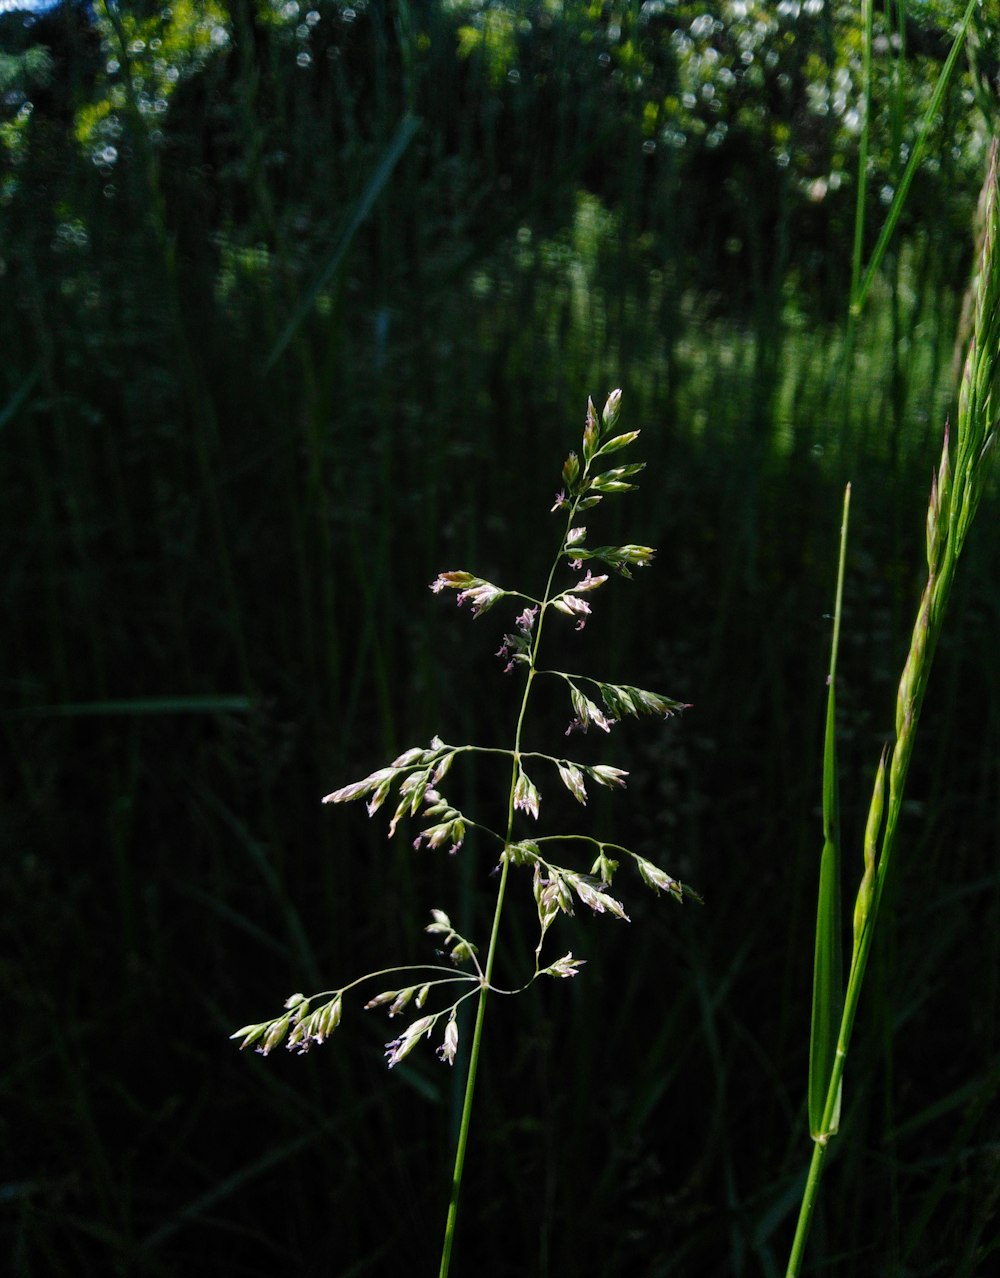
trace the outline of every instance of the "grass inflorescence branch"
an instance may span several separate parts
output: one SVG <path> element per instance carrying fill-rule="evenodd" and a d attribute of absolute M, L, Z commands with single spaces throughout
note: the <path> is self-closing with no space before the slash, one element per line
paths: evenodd
<path fill-rule="evenodd" d="M 584 961 L 568 953 L 549 963 L 541 958 L 547 935 L 560 914 L 572 915 L 577 907 L 628 921 L 623 903 L 609 891 L 621 857 L 631 860 L 646 887 L 680 901 L 698 896 L 652 861 L 623 846 L 574 832 L 527 837 L 514 830 L 519 821 L 540 822 L 547 776 L 558 782 L 581 806 L 588 803 L 587 783 L 612 790 L 625 788 L 628 772 L 610 763 L 593 764 L 524 748 L 524 736 L 534 679 L 539 675 L 560 679 L 568 687 L 572 714 L 567 734 L 594 726 L 607 733 L 621 719 L 646 715 L 667 718 L 686 708 L 684 703 L 652 691 L 591 676 L 540 668 L 539 653 L 547 617 L 566 618 L 581 631 L 592 613 L 591 598 L 610 578 L 583 565 L 594 560 L 624 579 L 653 562 L 655 550 L 638 544 L 588 546 L 588 529 L 578 518 L 609 497 L 631 491 L 644 463 L 606 464 L 640 436 L 637 430 L 616 434 L 622 392 L 613 390 L 600 414 L 588 399 L 581 449 L 568 455 L 552 511 L 565 513 L 565 524 L 541 596 L 505 588 L 464 569 L 441 572 L 429 586 L 435 594 L 450 592 L 478 618 L 507 601 L 520 608 L 498 649 L 507 673 L 525 676 L 510 749 L 465 744 L 454 746 L 435 736 L 427 746 L 412 747 L 381 768 L 326 795 L 323 802 L 337 804 L 363 800 L 372 817 L 391 799 L 396 802 L 387 829 L 391 838 L 404 821 L 418 823 L 412 846 L 459 853 L 468 837 L 478 835 L 499 848 L 499 874 L 485 955 L 453 926 L 447 913 L 435 907 L 427 932 L 437 937 L 453 966 L 390 966 L 317 996 L 291 995 L 279 1016 L 245 1027 L 232 1036 L 266 1055 L 281 1044 L 300 1053 L 326 1040 L 341 1022 L 345 997 L 366 984 L 381 986 L 362 1006 L 386 1009 L 390 1018 L 418 1013 L 384 1048 L 390 1068 L 404 1060 L 422 1041 L 436 1039 L 439 1060 L 454 1065 L 459 1053 L 458 1009 L 473 997 L 477 1004 L 440 1270 L 441 1278 L 448 1274 L 488 995 L 523 992 L 542 976 L 564 979 L 577 975 Z M 538 919 L 538 937 L 525 983 L 505 991 L 493 984 L 498 939 L 511 868 L 531 870 L 530 884 Z M 442 793 L 456 760 L 471 753 L 506 760 L 509 772 L 503 829 L 494 829 L 471 818 Z M 583 844 L 589 853 L 583 865 L 561 865 L 548 858 L 548 848 L 558 842 L 572 850 Z M 572 572 L 575 579 L 557 586 L 557 573 Z"/>

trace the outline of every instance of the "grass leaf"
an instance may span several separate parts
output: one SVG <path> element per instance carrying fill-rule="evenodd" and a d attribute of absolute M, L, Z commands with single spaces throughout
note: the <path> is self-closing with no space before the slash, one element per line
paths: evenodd
<path fill-rule="evenodd" d="M 829 1125 L 824 1122 L 828 1090 L 843 1007 L 842 911 L 840 885 L 840 848 L 836 743 L 836 669 L 840 627 L 850 496 L 849 484 L 845 489 L 828 687 L 823 766 L 823 826 L 824 842 L 821 860 L 815 943 L 808 1090 L 808 1107 L 810 1131 L 814 1139 L 838 1129 L 840 1097 Z"/>

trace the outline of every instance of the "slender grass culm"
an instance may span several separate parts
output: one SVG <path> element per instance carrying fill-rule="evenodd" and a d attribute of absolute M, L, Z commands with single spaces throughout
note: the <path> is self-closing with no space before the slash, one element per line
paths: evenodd
<path fill-rule="evenodd" d="M 787 1270 L 787 1278 L 800 1275 L 829 1142 L 838 1130 L 842 1082 L 855 1018 L 885 886 L 890 871 L 905 787 L 932 661 L 943 623 L 958 560 L 989 475 L 1000 417 L 1000 194 L 998 187 L 998 143 L 992 144 L 981 202 L 982 237 L 974 283 L 975 311 L 961 383 L 954 441 L 946 425 L 941 460 L 932 481 L 926 526 L 927 576 L 897 692 L 895 738 L 878 765 L 864 839 L 864 868 L 854 908 L 852 952 L 845 989 L 838 976 L 838 919 L 835 817 L 836 779 L 833 752 L 834 680 L 840 592 L 843 570 L 843 538 L 828 709 L 824 777 L 824 849 L 818 912 L 809 1103 L 813 1151 Z M 832 1027 L 839 1016 L 835 1039 Z"/>
<path fill-rule="evenodd" d="M 480 960 L 476 946 L 454 928 L 447 912 L 435 908 L 426 931 L 440 938 L 452 965 L 391 966 L 368 974 L 341 987 L 307 997 L 293 993 L 278 1017 L 245 1027 L 233 1035 L 265 1055 L 281 1044 L 300 1053 L 325 1040 L 340 1022 L 345 998 L 370 982 L 383 987 L 365 1002 L 365 1008 L 386 1007 L 391 1018 L 413 1009 L 420 1013 L 385 1048 L 389 1068 L 404 1060 L 422 1041 L 439 1034 L 438 1058 L 453 1065 L 459 1048 L 458 1009 L 469 999 L 477 1003 L 440 1264 L 440 1278 L 449 1274 L 488 995 L 521 993 L 542 976 L 567 978 L 576 975 L 583 962 L 570 953 L 543 965 L 542 952 L 548 931 L 560 913 L 572 914 L 577 901 L 596 912 L 626 920 L 625 908 L 609 891 L 621 858 L 631 861 L 645 884 L 657 893 L 665 891 L 679 901 L 695 893 L 653 863 L 624 846 L 578 833 L 524 836 L 514 828 L 523 815 L 538 821 L 542 795 L 529 773 L 550 769 L 577 802 L 587 804 L 586 781 L 611 789 L 624 786 L 628 773 L 610 764 L 592 765 L 523 748 L 533 682 L 541 676 L 565 685 L 573 713 L 566 735 L 594 727 L 606 733 L 623 717 L 648 714 L 669 717 L 685 707 L 678 701 L 634 686 L 612 684 L 590 676 L 543 668 L 538 662 L 543 631 L 550 613 L 569 619 L 581 631 L 591 613 L 590 595 L 606 584 L 609 575 L 580 574 L 586 561 L 601 563 L 622 577 L 653 562 L 654 550 L 644 545 L 591 546 L 579 516 L 611 495 L 628 491 L 643 462 L 601 468 L 607 458 L 634 443 L 640 431 L 612 434 L 619 416 L 621 391 L 613 391 L 600 417 L 589 400 L 581 451 L 570 453 L 562 469 L 563 486 L 552 509 L 565 515 L 565 526 L 541 597 L 505 589 L 466 571 L 443 571 L 430 586 L 435 593 L 454 590 L 477 618 L 505 599 L 522 606 L 498 653 L 509 673 L 523 673 L 524 684 L 510 749 L 448 744 L 435 736 L 428 747 L 411 747 L 385 767 L 326 796 L 324 802 L 342 803 L 365 797 L 370 816 L 397 790 L 397 806 L 388 828 L 391 837 L 405 817 L 425 822 L 413 844 L 457 853 L 470 834 L 494 846 L 499 856 L 499 876 L 485 960 Z M 493 983 L 498 940 L 511 869 L 529 869 L 538 921 L 538 937 L 529 978 L 516 989 L 500 989 Z M 440 788 L 456 759 L 469 754 L 489 755 L 509 767 L 503 830 L 490 829 L 451 804 Z M 587 853 L 588 872 L 555 863 L 551 850 L 561 845 Z M 556 577 L 567 570 L 575 575 L 571 584 L 559 584 Z"/>

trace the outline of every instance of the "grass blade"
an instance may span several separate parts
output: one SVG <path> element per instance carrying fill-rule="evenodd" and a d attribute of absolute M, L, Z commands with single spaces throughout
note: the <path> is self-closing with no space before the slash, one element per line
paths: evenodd
<path fill-rule="evenodd" d="M 907 165 L 900 181 L 862 281 L 852 292 L 851 311 L 854 316 L 860 313 L 901 214 L 916 171 L 923 158 L 929 133 L 934 123 L 970 26 L 972 18 L 980 0 L 969 0 L 967 7 L 925 113 Z M 860 240 L 860 226 L 855 251 L 855 262 L 857 265 Z M 863 184 L 865 175 L 862 171 L 859 175 L 859 183 Z M 859 195 L 859 208 L 863 198 L 863 190 Z"/>
<path fill-rule="evenodd" d="M 40 367 L 36 367 L 32 373 L 27 377 L 7 403 L 0 411 L 0 430 L 23 408 L 40 377 L 41 373 Z"/>
<path fill-rule="evenodd" d="M 321 292 L 335 275 L 357 232 L 366 219 L 400 159 L 418 130 L 421 121 L 408 113 L 403 118 L 374 172 L 369 179 L 326 263 L 305 295 L 269 354 L 264 367 L 265 372 L 270 370 L 285 350 Z"/>
<path fill-rule="evenodd" d="M 7 718 L 28 716 L 42 718 L 112 716 L 138 716 L 172 714 L 223 714 L 248 712 L 253 706 L 252 698 L 239 694 L 170 696 L 96 700 L 84 702 L 62 703 L 28 707 L 8 712 L 3 717 Z"/>
<path fill-rule="evenodd" d="M 837 1130 L 839 1123 L 839 1096 L 831 1127 L 824 1129 L 824 1112 L 843 1006 L 842 914 L 840 884 L 840 847 L 836 745 L 836 669 L 839 640 L 851 487 L 848 483 L 844 497 L 837 583 L 828 685 L 823 772 L 823 827 L 824 843 L 821 861 L 815 944 L 808 1089 L 808 1107 L 810 1130 L 813 1140 Z"/>
<path fill-rule="evenodd" d="M 873 14 L 872 0 L 862 0 L 863 45 L 862 50 L 862 94 L 864 106 L 858 156 L 858 167 L 852 259 L 851 289 L 850 293 L 852 314 L 860 291 L 861 263 L 863 248 L 868 161 L 872 103 L 872 70 Z"/>

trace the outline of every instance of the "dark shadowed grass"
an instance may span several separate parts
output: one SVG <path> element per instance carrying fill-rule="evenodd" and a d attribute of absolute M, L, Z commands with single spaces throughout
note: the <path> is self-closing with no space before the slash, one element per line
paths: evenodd
<path fill-rule="evenodd" d="M 469 1169 L 462 1242 L 476 1273 L 728 1275 L 779 1273 L 800 1191 L 812 917 L 831 583 L 842 483 L 855 481 L 839 676 L 842 790 L 860 794 L 892 722 L 894 686 L 920 584 L 919 528 L 940 424 L 955 395 L 951 364 L 961 274 L 936 235 L 914 233 L 887 264 L 852 338 L 813 319 L 793 278 L 735 310 L 690 286 L 699 244 L 668 159 L 620 146 L 603 197 L 580 187 L 600 98 L 561 97 L 550 150 L 536 154 L 530 114 L 496 113 L 494 91 L 434 44 L 409 50 L 407 99 L 381 34 L 363 88 L 335 65 L 320 97 L 246 53 L 177 113 L 170 149 L 114 179 L 41 151 L 30 206 L 14 205 L 0 414 L 4 616 L 1 999 L 8 1010 L 0 1211 L 4 1253 L 16 1275 L 331 1272 L 433 1271 L 459 1098 L 438 1065 L 412 1057 L 384 1078 L 381 1025 L 360 1017 L 335 1052 L 266 1063 L 235 1058 L 225 1038 L 241 1009 L 421 945 L 412 900 L 435 897 L 480 928 L 487 865 L 473 853 L 456 868 L 385 842 L 359 813 L 331 821 L 318 796 L 414 739 L 504 735 L 511 719 L 499 666 L 491 683 L 488 635 L 430 609 L 426 585 L 441 567 L 534 561 L 522 511 L 546 506 L 580 386 L 624 385 L 654 475 L 629 515 L 662 550 L 655 572 L 586 634 L 614 676 L 682 690 L 694 708 L 656 742 L 620 744 L 633 777 L 635 845 L 702 891 L 707 909 L 664 916 L 630 899 L 635 926 L 620 939 L 570 928 L 566 945 L 590 960 L 586 995 L 561 989 L 496 1017 Z M 1000 703 L 996 660 L 996 539 L 972 541 L 928 701 L 900 836 L 908 841 L 855 1038 L 843 1123 L 859 1135 L 833 1157 L 814 1243 L 831 1276 L 981 1274 L 995 1243 Z M 338 238 L 373 187 L 422 83 L 453 103 L 454 137 L 417 133 L 340 259 Z M 331 261 L 337 267 L 270 372 L 265 361 Z M 844 845 L 858 847 L 865 812 L 844 804 Z M 560 34 L 550 56 L 569 75 L 574 48 Z M 979 513 L 983 533 L 996 522 L 995 493 Z"/>
<path fill-rule="evenodd" d="M 233 1008 L 363 964 L 368 948 L 408 950 L 411 897 L 455 892 L 433 861 L 386 844 L 361 819 L 329 825 L 316 801 L 351 760 L 366 764 L 413 736 L 460 731 L 484 710 L 448 693 L 476 679 L 488 637 L 462 636 L 428 610 L 425 585 L 445 557 L 473 559 L 480 496 L 504 484 L 496 532 L 523 552 L 520 505 L 552 497 L 516 459 L 546 445 L 548 394 L 505 372 L 533 362 L 539 386 L 568 377 L 566 350 L 528 339 L 521 302 L 491 300 L 488 329 L 473 306 L 435 339 L 449 346 L 446 374 L 399 351 L 394 410 L 410 429 L 380 432 L 377 399 L 351 398 L 328 433 L 330 584 L 320 580 L 312 509 L 286 489 L 298 467 L 275 468 L 293 412 L 256 409 L 280 434 L 219 464 L 231 530 L 254 680 L 250 709 L 204 706 L 203 713 L 69 717 L 41 711 L 92 697 L 91 665 L 69 661 L 59 682 L 47 652 L 81 652 L 90 632 L 108 696 L 244 695 L 212 560 L 171 549 L 183 489 L 166 473 L 161 523 L 143 527 L 135 510 L 91 507 L 82 529 L 101 552 L 92 626 L 75 576 L 71 606 L 41 561 L 29 559 L 7 590 L 60 596 L 59 628 L 24 604 L 19 682 L 10 699 L 37 712 L 3 720 L 18 800 L 7 808 L 10 955 L 5 977 L 20 1029 L 3 1087 L 16 1106 L 6 1210 L 12 1252 L 22 1272 L 174 1272 L 195 1260 L 251 1274 L 278 1262 L 379 1272 L 395 1247 L 434 1263 L 451 1102 L 439 1067 L 408 1060 L 384 1082 L 380 1025 L 356 1024 L 353 1047 L 264 1070 L 229 1060 L 225 1038 Z M 681 730 L 621 761 L 635 772 L 636 836 L 703 891 L 709 908 L 668 922 L 640 911 L 627 943 L 573 934 L 566 943 L 591 960 L 587 1009 L 544 996 L 506 1026 L 498 1008 L 496 1054 L 484 1063 L 480 1155 L 473 1149 L 465 1231 L 492 1255 L 491 1271 L 753 1273 L 781 1248 L 795 1194 L 807 996 L 799 957 L 808 944 L 830 574 L 840 478 L 855 474 L 855 539 L 850 552 L 841 675 L 845 713 L 844 773 L 858 781 L 891 716 L 892 647 L 899 651 L 919 565 L 900 556 L 894 527 L 912 521 L 925 480 L 922 408 L 892 466 L 879 424 L 892 391 L 860 361 L 849 398 L 820 394 L 824 368 L 835 390 L 836 334 L 789 336 L 770 434 L 751 428 L 753 335 L 713 321 L 679 343 L 676 417 L 656 417 L 659 336 L 636 387 L 660 482 L 640 492 L 662 552 L 656 578 L 641 583 L 637 622 L 608 614 L 587 636 L 623 680 L 650 666 L 695 703 Z M 915 849 L 885 941 L 886 974 L 859 1023 L 859 1066 L 845 1100 L 845 1123 L 866 1134 L 831 1167 L 828 1212 L 852 1227 L 816 1241 L 843 1274 L 868 1273 L 872 1255 L 942 1256 L 989 1217 L 974 1169 L 990 1156 L 982 1121 L 996 1077 L 991 967 L 969 936 L 990 937 L 996 912 L 992 661 L 992 546 L 976 544 L 927 710 L 928 759 L 917 767 L 905 830 Z M 71 564 L 70 531 L 43 505 L 22 508 L 26 549 Z M 329 586 L 343 656 L 334 671 L 314 620 Z M 151 548 L 144 569 L 111 548 L 128 521 Z M 925 1062 L 891 1045 L 911 1033 L 949 1050 Z M 460 908 L 473 916 L 483 871 L 470 856 Z M 510 393 L 495 405 L 475 391 L 494 364 Z M 48 463 L 54 490 L 76 482 L 56 451 Z M 148 438 L 128 464 L 150 470 Z M 42 1150 L 26 1138 L 39 1125 L 50 1135 Z M 28 444 L 29 416 L 7 427 Z M 941 402 L 931 386 L 914 403 Z M 497 672 L 497 725 L 505 718 Z"/>

